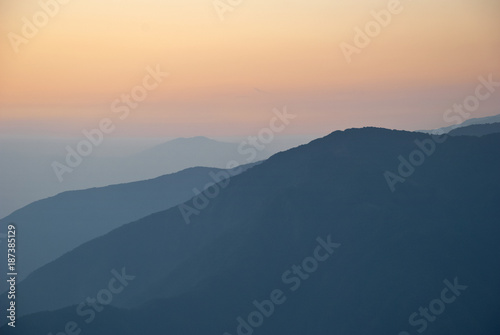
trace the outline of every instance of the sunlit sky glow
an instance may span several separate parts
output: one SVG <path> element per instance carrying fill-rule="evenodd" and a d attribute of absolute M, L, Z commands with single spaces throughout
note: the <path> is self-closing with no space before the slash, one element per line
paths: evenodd
<path fill-rule="evenodd" d="M 20 45 L 18 54 L 14 52 L 7 36 L 10 31 L 21 35 L 22 17 L 31 18 L 40 8 L 38 1 L 0 0 L 0 133 L 51 136 L 78 136 L 83 128 L 94 127 L 104 117 L 119 118 L 109 110 L 112 101 L 142 82 L 147 66 L 155 67 L 157 63 L 170 75 L 129 117 L 118 123 L 114 136 L 146 137 L 151 136 L 223 136 L 244 135 L 266 125 L 271 117 L 273 107 L 287 106 L 289 111 L 299 116 L 285 131 L 289 134 L 325 134 L 337 129 L 370 125 L 404 129 L 424 129 L 449 125 L 443 121 L 443 111 L 473 93 L 479 77 L 491 74 L 500 81 L 500 2 L 496 0 L 437 0 L 401 1 L 404 9 L 367 47 L 348 65 L 339 47 L 342 42 L 352 43 L 355 26 L 363 27 L 371 18 L 370 11 L 386 8 L 388 0 L 245 0 L 221 21 L 210 0 L 71 0 L 25 45 Z M 500 113 L 500 91 L 481 105 L 474 118 Z"/>

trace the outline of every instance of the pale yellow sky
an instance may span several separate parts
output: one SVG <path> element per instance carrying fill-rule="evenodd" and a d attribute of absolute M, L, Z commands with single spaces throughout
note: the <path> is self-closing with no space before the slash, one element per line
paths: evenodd
<path fill-rule="evenodd" d="M 354 54 L 351 63 L 347 63 L 339 46 L 342 42 L 353 43 L 355 26 L 364 27 L 372 18 L 370 12 L 385 9 L 389 1 L 371 0 L 244 0 L 221 20 L 211 0 L 72 0 L 60 7 L 56 14 L 15 52 L 9 40 L 9 32 L 22 36 L 23 16 L 31 20 L 41 10 L 40 2 L 31 0 L 0 0 L 0 132 L 5 133 L 38 132 L 42 134 L 74 135 L 105 117 L 114 117 L 110 106 L 113 101 L 143 82 L 147 67 L 159 66 L 170 74 L 121 124 L 117 133 L 122 136 L 142 136 L 241 135 L 267 123 L 273 107 L 286 106 L 300 116 L 287 132 L 319 134 L 348 127 L 370 125 L 413 129 L 443 125 L 442 115 L 445 109 L 474 92 L 478 77 L 493 74 L 500 81 L 500 2 L 496 0 L 401 0 L 403 9 L 360 54 Z M 499 114 L 497 94 L 482 105 L 475 116 Z M 48 3 L 57 0 L 41 0 Z"/>

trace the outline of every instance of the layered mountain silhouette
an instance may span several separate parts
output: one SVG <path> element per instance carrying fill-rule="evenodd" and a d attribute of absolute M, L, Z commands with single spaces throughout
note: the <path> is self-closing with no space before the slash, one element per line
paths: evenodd
<path fill-rule="evenodd" d="M 55 161 L 65 165 L 68 156 L 66 146 L 75 149 L 76 144 L 60 141 L 38 146 L 40 153 L 31 151 L 26 154 L 15 150 L 8 150 L 9 146 L 15 145 L 10 143 L 0 150 L 3 159 L 0 162 L 0 184 L 4 192 L 0 196 L 0 217 L 4 217 L 34 201 L 58 194 L 65 191 L 83 189 L 139 181 L 177 172 L 192 167 L 199 166 L 221 168 L 226 169 L 229 163 L 234 161 L 241 165 L 252 163 L 268 158 L 276 149 L 270 145 L 263 151 L 254 149 L 256 156 L 252 157 L 243 154 L 238 150 L 241 143 L 229 143 L 215 140 L 204 137 L 174 139 L 135 154 L 117 157 L 106 155 L 102 156 L 95 154 L 82 158 L 82 162 L 71 172 L 61 174 L 62 182 L 58 179 L 52 165 Z M 32 142 L 16 148 L 20 151 Z M 249 145 L 245 145 L 241 150 L 248 150 Z M 73 155 L 72 160 L 77 160 Z"/>
<path fill-rule="evenodd" d="M 500 114 L 492 116 L 477 118 L 472 118 L 465 121 L 461 123 L 432 130 L 421 130 L 417 132 L 420 132 L 435 134 L 442 134 L 451 132 L 452 130 L 473 125 L 480 125 L 485 124 L 500 123 Z"/>
<path fill-rule="evenodd" d="M 180 138 L 169 141 L 132 156 L 135 161 L 143 161 L 148 162 L 155 161 L 164 164 L 171 165 L 173 169 L 177 169 L 176 164 L 188 165 L 197 164 L 202 164 L 202 166 L 217 166 L 229 160 L 238 158 L 238 143 L 221 142 L 202 136 L 196 137 Z M 176 161 L 167 161 L 168 157 L 176 157 Z"/>
<path fill-rule="evenodd" d="M 85 334 L 99 335 L 120 334 L 310 334 L 407 334 L 496 334 L 500 333 L 500 275 L 499 224 L 500 178 L 499 133 L 481 137 L 451 137 L 439 144 L 427 134 L 372 128 L 338 131 L 303 146 L 278 154 L 211 190 L 212 197 L 191 218 L 189 226 L 177 207 L 156 213 L 122 226 L 105 235 L 86 243 L 36 271 L 18 286 L 17 302 L 19 317 L 15 330 L 4 327 L 0 330 L 23 335 L 57 333 L 76 326 Z M 388 171 L 397 175 L 402 157 L 411 162 L 412 153 L 420 150 L 416 140 L 427 145 L 428 153 L 410 175 L 406 174 L 393 193 L 383 175 Z M 113 290 L 110 279 L 120 277 L 121 290 Z M 91 307 L 88 299 L 96 298 L 109 303 Z M 185 202 L 186 208 L 194 208 L 200 197 Z M 115 292 L 111 298 L 103 293 L 108 289 Z"/>
<path fill-rule="evenodd" d="M 200 167 L 192 168 L 175 173 L 148 180 L 76 191 L 64 192 L 55 196 L 35 202 L 23 208 L 0 220 L 0 231 L 7 231 L 6 226 L 11 223 L 15 223 L 19 237 L 17 239 L 18 246 L 17 257 L 21 259 L 18 263 L 18 279 L 22 279 L 36 269 L 54 260 L 83 243 L 105 234 L 121 225 L 153 213 L 164 210 L 184 202 L 194 196 L 194 189 L 203 191 L 205 186 L 218 181 L 219 175 L 230 175 L 239 173 L 254 165 L 243 166 L 230 170 Z M 3 279 L 0 286 L 2 293 L 6 288 L 7 283 Z M 6 252 L 7 243 L 0 245 Z"/>
<path fill-rule="evenodd" d="M 458 128 L 451 131 L 448 134 L 452 136 L 478 136 L 478 137 L 482 136 L 496 133 L 500 133 L 500 122 L 496 123 L 474 125 Z"/>

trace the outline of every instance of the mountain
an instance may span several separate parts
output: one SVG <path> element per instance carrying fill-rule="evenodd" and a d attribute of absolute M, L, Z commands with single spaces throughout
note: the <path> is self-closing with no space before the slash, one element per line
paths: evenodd
<path fill-rule="evenodd" d="M 230 183 L 211 190 L 212 197 L 200 207 L 200 197 L 183 204 L 192 208 L 196 202 L 200 209 L 188 226 L 177 208 L 159 212 L 123 226 L 83 245 L 36 271 L 18 286 L 17 315 L 36 314 L 18 318 L 16 329 L 2 328 L 2 332 L 27 335 L 79 329 L 85 334 L 254 334 L 407 334 L 421 332 L 428 334 L 500 334 L 500 273 L 499 224 L 500 178 L 499 133 L 481 137 L 449 137 L 443 144 L 426 134 L 371 128 L 337 132 L 303 146 L 275 155 L 263 163 L 231 179 Z M 398 173 L 398 165 L 405 180 L 392 192 L 385 178 L 386 172 Z M 415 168 L 401 162 L 401 158 L 419 163 Z"/>
<path fill-rule="evenodd" d="M 134 170 L 139 170 L 143 173 L 155 174 L 158 167 L 170 171 L 176 171 L 193 166 L 202 166 L 222 168 L 227 168 L 228 162 L 235 161 L 240 165 L 255 162 L 267 158 L 271 155 L 265 150 L 261 151 L 254 149 L 256 155 L 252 157 L 244 155 L 238 149 L 241 144 L 216 141 L 202 136 L 187 138 L 180 138 L 161 144 L 129 157 L 126 159 L 134 166 Z"/>
<path fill-rule="evenodd" d="M 15 223 L 17 227 L 19 249 L 16 255 L 23 260 L 18 263 L 19 280 L 23 279 L 31 272 L 47 263 L 52 261 L 80 245 L 104 234 L 124 224 L 150 214 L 164 210 L 182 203 L 194 196 L 193 189 L 203 190 L 207 184 L 215 182 L 213 176 L 230 173 L 236 174 L 252 166 L 248 165 L 231 170 L 201 167 L 191 168 L 175 173 L 148 180 L 91 189 L 64 192 L 53 197 L 34 202 L 23 208 L 0 220 L 0 232 L 7 232 L 6 226 L 11 223 Z M 3 279 L 0 287 L 3 292 L 6 288 L 6 283 Z M 7 244 L 2 244 L 1 248 L 6 248 Z"/>
<path fill-rule="evenodd" d="M 60 172 L 59 179 L 53 168 L 54 162 L 67 166 L 68 147 L 74 151 L 79 142 L 75 140 L 42 141 L 28 140 L 21 141 L 0 139 L 0 186 L 3 191 L 0 195 L 0 217 L 4 217 L 21 208 L 37 200 L 49 197 L 67 191 L 145 180 L 197 166 L 213 167 L 226 169 L 230 162 L 234 161 L 242 165 L 269 158 L 274 147 L 266 146 L 265 150 L 260 151 L 246 144 L 238 151 L 240 143 L 228 143 L 201 137 L 175 139 L 152 147 L 148 144 L 149 149 L 142 149 L 134 154 L 128 154 L 129 151 L 137 152 L 133 142 L 108 139 L 88 156 L 82 158 L 81 162 L 69 172 Z M 256 152 L 255 157 L 245 153 L 249 151 Z"/>
<path fill-rule="evenodd" d="M 488 124 L 500 122 L 500 114 L 492 116 L 479 118 L 475 118 L 469 119 L 460 124 L 453 125 L 437 129 L 431 130 L 421 130 L 417 132 L 421 132 L 431 134 L 443 134 L 448 133 L 453 130 L 459 128 L 466 127 L 472 125 Z"/>
<path fill-rule="evenodd" d="M 135 157 L 143 157 L 150 156 L 154 159 L 158 157 L 158 155 L 183 154 L 185 158 L 192 158 L 189 152 L 185 152 L 188 150 L 193 150 L 200 154 L 205 154 L 207 158 L 210 150 L 215 154 L 227 155 L 235 152 L 237 148 L 237 143 L 221 142 L 202 136 L 196 136 L 198 137 L 179 138 L 160 144 L 132 156 Z"/>
<path fill-rule="evenodd" d="M 500 122 L 496 123 L 474 125 L 458 128 L 451 131 L 448 134 L 452 136 L 478 136 L 478 137 L 482 136 L 496 133 L 500 133 Z"/>

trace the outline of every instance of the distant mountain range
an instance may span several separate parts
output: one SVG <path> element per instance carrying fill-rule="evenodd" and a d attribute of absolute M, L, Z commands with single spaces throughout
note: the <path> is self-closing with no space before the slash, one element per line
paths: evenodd
<path fill-rule="evenodd" d="M 300 335 L 391 334 L 410 333 L 471 335 L 469 334 L 500 334 L 500 251 L 498 247 L 500 206 L 500 156 L 498 152 L 500 133 L 477 138 L 466 136 L 450 137 L 443 143 L 434 142 L 435 150 L 428 149 L 433 139 L 427 134 L 371 128 L 340 131 L 302 146 L 279 154 L 237 176 L 194 217 L 188 226 L 178 209 L 172 208 L 122 226 L 105 235 L 84 244 L 36 271 L 18 286 L 17 304 L 19 317 L 15 331 L 4 326 L 0 331 L 23 335 L 57 333 L 69 327 L 91 335 L 187 334 L 293 334 Z M 388 171 L 402 171 L 400 156 L 410 161 L 419 148 L 418 143 L 426 143 L 429 153 L 392 193 L 383 175 Z M 184 205 L 194 206 L 192 198 Z"/>
<path fill-rule="evenodd" d="M 447 133 L 452 136 L 478 136 L 478 137 L 496 133 L 500 133 L 500 122 L 498 123 L 484 124 L 480 124 L 468 126 L 457 128 Z"/>
<path fill-rule="evenodd" d="M 475 118 L 469 119 L 460 124 L 453 125 L 445 127 L 432 130 L 421 130 L 417 132 L 420 132 L 432 134 L 443 134 L 448 133 L 453 130 L 459 128 L 475 125 L 485 124 L 498 123 L 500 122 L 500 114 L 492 116 L 479 118 Z"/>
<path fill-rule="evenodd" d="M 35 202 L 13 213 L 0 221 L 0 231 L 5 232 L 8 224 L 15 223 L 17 227 L 19 248 L 16 255 L 23 261 L 18 264 L 18 279 L 22 279 L 38 268 L 52 261 L 85 242 L 105 234 L 125 223 L 139 219 L 150 214 L 170 208 L 188 200 L 194 196 L 193 188 L 203 191 L 206 185 L 214 182 L 226 175 L 239 173 L 254 165 L 243 166 L 233 170 L 199 167 L 187 169 L 179 172 L 148 180 L 91 189 L 65 192 L 52 197 Z M 0 286 L 2 293 L 6 288 L 6 283 L 3 279 Z M 3 243 L 0 247 L 5 251 L 7 244 Z"/>
<path fill-rule="evenodd" d="M 0 185 L 3 191 L 0 198 L 0 217 L 4 217 L 34 201 L 58 194 L 65 191 L 91 188 L 149 179 L 197 166 L 221 168 L 226 169 L 229 162 L 236 162 L 241 165 L 252 163 L 265 159 L 279 151 L 279 147 L 270 145 L 260 151 L 247 144 L 222 142 L 203 137 L 192 137 L 172 140 L 135 154 L 119 157 L 93 154 L 84 158 L 82 163 L 71 172 L 63 175 L 63 181 L 60 183 L 51 165 L 55 161 L 65 165 L 66 153 L 65 146 L 69 144 L 62 141 L 51 143 L 44 148 L 51 153 L 43 153 L 33 152 L 29 154 L 23 154 L 14 150 L 7 150 L 12 144 L 0 146 L 0 154 L 3 158 L 0 162 Z M 249 150 L 255 152 L 255 156 L 246 154 Z M 281 147 L 288 147 L 286 141 Z M 61 153 L 56 156 L 54 152 Z"/>
<path fill-rule="evenodd" d="M 163 170 L 172 171 L 177 171 L 194 166 L 201 166 L 222 168 L 226 168 L 227 163 L 231 161 L 235 161 L 240 165 L 255 162 L 269 157 L 271 155 L 266 151 L 262 151 L 254 150 L 258 153 L 252 160 L 246 160 L 247 157 L 238 151 L 239 143 L 234 143 L 222 142 L 199 136 L 200 137 L 182 138 L 172 140 L 126 158 L 128 164 L 133 166 L 135 171 L 141 171 L 142 174 L 150 174 L 154 175 L 161 166 Z"/>

